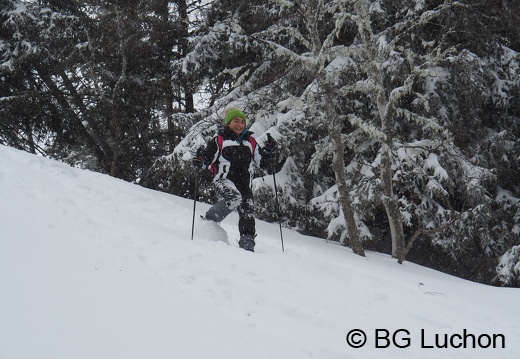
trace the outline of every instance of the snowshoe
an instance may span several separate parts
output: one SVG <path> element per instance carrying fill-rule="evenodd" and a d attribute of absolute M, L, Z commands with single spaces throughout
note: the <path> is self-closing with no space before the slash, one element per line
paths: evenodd
<path fill-rule="evenodd" d="M 225 218 L 232 212 L 226 205 L 225 201 L 222 200 L 212 206 L 207 212 L 205 216 L 206 219 L 219 223 Z"/>
<path fill-rule="evenodd" d="M 256 236 L 248 235 L 244 235 L 240 237 L 239 243 L 239 247 L 248 251 L 254 252 L 255 243 L 254 238 Z"/>

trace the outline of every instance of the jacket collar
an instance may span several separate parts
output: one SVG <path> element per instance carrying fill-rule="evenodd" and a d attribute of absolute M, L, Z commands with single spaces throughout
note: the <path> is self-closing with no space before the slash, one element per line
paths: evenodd
<path fill-rule="evenodd" d="M 246 128 L 244 130 L 241 135 L 237 135 L 227 126 L 219 130 L 219 135 L 223 135 L 225 139 L 228 139 L 237 141 L 241 142 L 249 139 L 250 135 L 254 134 Z"/>

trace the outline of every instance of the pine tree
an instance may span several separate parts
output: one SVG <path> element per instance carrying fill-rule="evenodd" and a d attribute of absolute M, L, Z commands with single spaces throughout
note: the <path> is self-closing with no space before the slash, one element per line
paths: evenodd
<path fill-rule="evenodd" d="M 495 172 L 496 165 L 482 157 L 497 159 L 498 152 L 511 149 L 501 157 L 511 159 L 518 153 L 514 145 L 505 145 L 509 134 L 515 139 L 517 112 L 512 101 L 517 90 L 517 53 L 504 47 L 510 40 L 502 35 L 508 33 L 496 19 L 496 9 L 473 3 L 409 2 L 330 1 L 321 3 L 299 1 L 266 1 L 258 4 L 238 6 L 236 2 L 219 2 L 213 16 L 220 18 L 214 24 L 225 31 L 207 35 L 206 53 L 225 51 L 223 43 L 243 49 L 261 48 L 260 54 L 269 61 L 254 63 L 276 71 L 276 80 L 263 86 L 271 90 L 283 88 L 273 100 L 260 95 L 253 76 L 238 76 L 240 83 L 231 83 L 210 109 L 217 109 L 233 100 L 243 104 L 261 98 L 265 103 L 256 113 L 262 114 L 259 121 L 264 129 L 267 117 L 283 137 L 284 155 L 295 165 L 282 167 L 296 173 L 304 186 L 285 191 L 284 195 L 307 203 L 304 220 L 292 225 L 298 228 L 309 228 L 326 218 L 330 237 L 343 225 L 335 176 L 327 167 L 334 151 L 329 137 L 331 133 L 322 121 L 327 110 L 326 92 L 335 93 L 332 107 L 343 143 L 347 178 L 361 236 L 371 245 L 384 250 L 385 246 L 375 235 L 383 236 L 390 229 L 393 246 L 391 252 L 401 263 L 409 253 L 416 260 L 425 260 L 432 248 L 439 248 L 467 267 L 486 262 L 486 257 L 498 257 L 507 249 L 505 236 L 497 236 L 497 221 L 488 215 L 501 204 L 493 196 L 496 185 L 502 182 Z M 517 243 L 513 217 L 516 212 L 509 209 L 500 212 L 511 243 Z M 489 280 L 489 264 L 479 265 L 477 271 L 463 275 L 478 280 Z M 274 22 L 267 21 L 256 27 L 243 22 L 244 14 L 252 14 L 262 20 L 266 12 Z M 196 126 L 202 135 L 195 143 L 210 135 L 219 117 L 217 112 L 214 122 Z M 484 117 L 493 111 L 501 120 L 493 124 L 492 136 L 484 136 L 491 123 Z M 477 26 L 487 26 L 494 30 L 481 37 L 474 36 Z M 321 66 L 313 54 L 328 41 Z M 455 272 L 456 264 L 427 263 Z M 217 66 L 215 79 L 232 72 Z M 321 68 L 335 81 L 327 84 L 320 75 Z M 514 163 L 509 159 L 503 168 L 512 167 L 506 172 L 517 171 Z M 501 115 L 506 107 L 513 115 L 507 119 Z M 506 81 L 496 81 L 484 74 L 493 74 Z M 284 86 L 274 87 L 277 79 L 283 79 Z M 314 13 L 305 13 L 305 6 L 315 9 Z M 490 147 L 502 149 L 491 156 Z M 414 245 L 420 249 L 415 252 L 410 250 Z M 458 21 L 468 16 L 472 21 Z M 508 128 L 507 132 L 500 132 L 498 128 Z M 312 25 L 313 15 L 319 20 Z M 333 87 L 323 92 L 324 85 Z M 499 138 L 501 145 L 492 146 Z M 516 195 L 518 189 L 509 187 Z M 272 66 L 273 61 L 283 66 Z"/>
<path fill-rule="evenodd" d="M 1 40 L 0 53 L 1 93 L 0 110 L 2 117 L 0 128 L 0 141 L 5 144 L 34 153 L 39 153 L 51 156 L 70 145 L 74 140 L 70 129 L 77 124 L 70 116 L 60 113 L 61 99 L 54 96 L 57 89 L 53 83 L 46 83 L 53 75 L 62 73 L 64 68 L 74 60 L 78 53 L 77 46 L 83 35 L 82 30 L 77 17 L 70 13 L 56 11 L 43 7 L 36 3 L 11 0 L 3 0 L 0 12 Z M 68 107 L 64 110 L 72 115 L 73 110 Z M 54 97 L 57 101 L 50 101 Z"/>
<path fill-rule="evenodd" d="M 74 165 L 101 171 L 126 180 L 139 182 L 149 177 L 150 168 L 157 158 L 169 152 L 183 135 L 184 127 L 175 123 L 173 111 L 174 103 L 192 103 L 190 89 L 181 90 L 182 94 L 175 96 L 171 67 L 174 48 L 180 49 L 186 40 L 186 32 L 174 28 L 176 23 L 187 25 L 185 19 L 178 17 L 168 1 L 158 0 L 144 3 L 137 1 L 91 1 L 81 3 L 72 1 L 43 1 L 35 2 L 13 1 L 2 8 L 2 28 L 7 45 L 2 48 L 4 93 L 3 111 L 10 120 L 2 129 L 0 136 L 5 143 L 66 161 Z M 193 111 L 192 105 L 182 109 L 179 104 L 177 112 Z"/>

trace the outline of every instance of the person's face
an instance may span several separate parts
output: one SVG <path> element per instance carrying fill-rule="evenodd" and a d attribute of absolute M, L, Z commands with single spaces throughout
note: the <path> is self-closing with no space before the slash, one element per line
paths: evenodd
<path fill-rule="evenodd" d="M 239 117 L 237 117 L 230 121 L 229 125 L 228 125 L 233 132 L 238 135 L 240 135 L 243 131 L 245 128 L 246 124 L 245 120 Z"/>

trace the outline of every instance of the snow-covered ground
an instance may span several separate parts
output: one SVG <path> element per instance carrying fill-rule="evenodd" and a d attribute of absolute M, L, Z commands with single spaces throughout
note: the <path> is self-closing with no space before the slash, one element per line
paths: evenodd
<path fill-rule="evenodd" d="M 279 226 L 257 221 L 257 252 L 251 253 L 238 248 L 237 214 L 230 215 L 221 225 L 228 233 L 229 244 L 212 240 L 208 234 L 190 241 L 193 201 L 150 190 L 103 175 L 77 169 L 0 145 L 0 359 L 195 359 L 202 358 L 293 359 L 398 358 L 434 358 L 511 359 L 520 357 L 520 290 L 487 286 L 466 281 L 410 263 L 399 265 L 387 255 L 369 252 L 365 258 L 354 255 L 350 249 L 284 229 L 285 252 L 281 251 Z M 363 348 L 353 348 L 348 341 L 359 343 L 363 338 L 361 333 L 361 329 L 368 338 Z M 196 213 L 204 213 L 208 206 L 199 202 Z M 443 345 L 447 337 L 449 348 L 436 348 Z"/>

